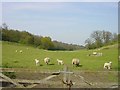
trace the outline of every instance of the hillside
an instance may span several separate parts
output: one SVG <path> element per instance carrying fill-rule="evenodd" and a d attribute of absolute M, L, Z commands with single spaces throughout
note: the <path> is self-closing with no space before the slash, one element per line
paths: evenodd
<path fill-rule="evenodd" d="M 69 44 L 58 41 L 54 41 L 50 38 L 52 37 L 47 36 L 35 35 L 30 33 L 26 31 L 20 31 L 12 29 L 7 29 L 4 28 L 0 29 L 0 36 L 3 38 L 0 38 L 0 40 L 5 41 L 13 42 L 22 44 L 29 45 L 36 47 L 40 49 L 53 50 L 70 50 L 68 51 L 77 50 L 83 49 L 86 47 L 82 46 L 73 44 Z"/>
<path fill-rule="evenodd" d="M 103 68 L 103 64 L 106 62 L 111 61 L 113 62 L 112 66 L 112 70 L 115 71 L 118 69 L 118 46 L 117 44 L 101 48 L 100 49 L 99 51 L 98 49 L 92 50 L 86 50 L 68 51 L 51 51 L 47 50 L 39 49 L 29 46 L 21 44 L 8 42 L 2 42 L 2 66 L 5 67 L 20 68 L 36 69 L 43 70 L 59 70 L 63 69 L 63 66 L 58 66 L 57 63 L 56 59 L 62 59 L 67 66 L 72 70 L 85 70 L 90 71 L 88 70 L 97 71 L 106 71 Z M 79 67 L 72 67 L 71 60 L 74 58 L 79 58 L 80 60 L 81 66 Z M 103 56 L 89 56 L 87 55 L 93 52 L 93 51 L 102 52 L 103 54 Z M 43 61 L 43 59 L 46 57 L 50 57 L 51 59 L 50 65 L 46 65 Z M 36 68 L 34 59 L 36 59 L 36 58 L 40 60 L 40 66 L 37 67 Z M 20 53 L 19 50 L 23 50 L 23 53 Z M 18 50 L 18 52 L 15 51 Z"/>

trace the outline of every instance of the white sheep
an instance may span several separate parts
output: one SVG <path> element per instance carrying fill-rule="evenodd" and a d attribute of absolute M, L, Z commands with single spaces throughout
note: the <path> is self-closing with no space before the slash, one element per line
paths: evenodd
<path fill-rule="evenodd" d="M 93 55 L 97 55 L 97 52 L 93 52 Z"/>
<path fill-rule="evenodd" d="M 20 50 L 19 52 L 22 53 L 24 51 Z"/>
<path fill-rule="evenodd" d="M 120 54 L 118 58 L 119 60 L 120 62 Z"/>
<path fill-rule="evenodd" d="M 49 56 L 48 58 L 47 56 L 44 60 L 45 63 L 48 64 L 49 64 L 50 60 Z"/>
<path fill-rule="evenodd" d="M 109 62 L 104 63 L 104 69 L 111 69 L 112 63 L 111 61 Z"/>
<path fill-rule="evenodd" d="M 102 56 L 104 54 L 100 53 L 97 53 L 97 56 Z"/>
<path fill-rule="evenodd" d="M 37 67 L 39 64 L 39 60 L 37 59 L 35 59 L 35 63 Z"/>
<path fill-rule="evenodd" d="M 63 60 L 61 60 L 57 59 L 58 65 L 63 65 L 64 64 Z"/>
<path fill-rule="evenodd" d="M 15 51 L 18 52 L 18 50 Z"/>
<path fill-rule="evenodd" d="M 79 66 L 80 62 L 80 60 L 76 58 L 72 59 L 72 64 L 78 66 Z"/>

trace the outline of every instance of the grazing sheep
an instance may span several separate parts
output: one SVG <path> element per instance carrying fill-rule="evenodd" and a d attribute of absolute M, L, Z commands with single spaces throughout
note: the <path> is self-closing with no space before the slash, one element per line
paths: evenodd
<path fill-rule="evenodd" d="M 37 67 L 39 64 L 39 60 L 37 59 L 35 59 L 35 63 Z"/>
<path fill-rule="evenodd" d="M 104 69 L 111 69 L 112 64 L 111 60 L 110 62 L 104 63 Z"/>
<path fill-rule="evenodd" d="M 50 63 L 50 58 L 46 57 L 44 60 L 44 61 L 48 66 L 49 61 Z"/>
<path fill-rule="evenodd" d="M 24 51 L 20 50 L 19 52 L 22 53 Z"/>
<path fill-rule="evenodd" d="M 102 56 L 103 54 L 99 52 L 94 52 L 91 54 L 87 56 Z"/>
<path fill-rule="evenodd" d="M 119 57 L 119 62 L 120 60 L 120 55 Z"/>
<path fill-rule="evenodd" d="M 76 58 L 72 59 L 72 64 L 78 66 L 79 66 L 80 62 L 80 60 Z"/>
<path fill-rule="evenodd" d="M 100 53 L 97 53 L 97 56 L 102 56 L 104 54 Z"/>
<path fill-rule="evenodd" d="M 18 50 L 15 51 L 18 52 Z"/>
<path fill-rule="evenodd" d="M 93 55 L 97 55 L 97 52 L 93 52 Z"/>
<path fill-rule="evenodd" d="M 63 65 L 65 63 L 61 60 L 57 59 L 58 65 Z"/>

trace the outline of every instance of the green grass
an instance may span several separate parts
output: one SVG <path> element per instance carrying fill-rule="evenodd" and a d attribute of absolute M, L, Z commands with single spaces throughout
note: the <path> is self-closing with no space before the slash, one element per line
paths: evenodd
<path fill-rule="evenodd" d="M 112 66 L 112 70 L 114 71 L 118 70 L 118 48 L 116 43 L 116 45 L 107 47 L 107 50 L 105 46 L 102 50 L 98 51 L 103 53 L 103 56 L 98 56 L 100 57 L 94 56 L 86 56 L 96 50 L 88 50 L 70 51 L 50 51 L 38 49 L 30 46 L 27 46 L 16 43 L 6 42 L 2 42 L 2 64 L 3 66 L 7 64 L 9 67 L 18 68 L 27 68 L 32 69 L 47 70 L 60 70 L 64 67 L 63 66 L 57 65 L 57 63 L 56 59 L 63 59 L 64 63 L 72 70 L 77 70 L 81 71 L 81 70 L 98 71 L 104 71 L 103 66 L 104 63 L 110 61 L 114 62 L 113 63 Z M 73 58 L 79 58 L 82 65 L 81 67 L 72 67 L 72 66 L 71 62 Z M 43 61 L 43 59 L 46 57 L 50 57 L 51 59 L 50 65 L 46 65 Z M 40 60 L 40 62 L 41 66 L 36 67 L 35 65 L 35 61 L 33 60 L 36 58 Z M 17 50 L 23 50 L 23 53 L 17 52 L 18 53 L 14 52 Z M 26 49 L 29 48 L 28 50 Z"/>

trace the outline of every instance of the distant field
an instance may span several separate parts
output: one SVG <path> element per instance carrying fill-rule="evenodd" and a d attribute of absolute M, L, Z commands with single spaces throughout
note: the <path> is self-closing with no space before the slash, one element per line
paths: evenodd
<path fill-rule="evenodd" d="M 7 42 L 2 42 L 2 65 L 14 68 L 27 68 L 31 69 L 46 70 L 60 70 L 64 67 L 62 66 L 58 66 L 57 63 L 56 59 L 62 59 L 66 65 L 71 69 L 69 70 L 77 70 L 81 71 L 85 70 L 92 71 L 106 71 L 103 68 L 103 64 L 106 62 L 111 61 L 113 62 L 112 66 L 112 70 L 115 71 L 119 70 L 118 69 L 118 45 L 113 45 L 106 47 L 103 48 L 99 51 L 97 52 L 102 52 L 103 54 L 103 56 L 86 56 L 96 50 L 88 50 L 70 51 L 52 51 L 42 50 L 29 46 L 27 46 L 15 43 Z M 82 65 L 83 66 L 77 67 L 72 67 L 72 66 L 71 62 L 73 58 L 79 58 Z M 43 59 L 46 57 L 50 57 L 51 59 L 50 65 L 46 65 L 43 61 Z M 37 66 L 36 67 L 34 59 L 36 58 L 40 60 L 40 66 Z M 23 50 L 23 53 L 17 52 L 15 51 L 18 50 Z"/>

